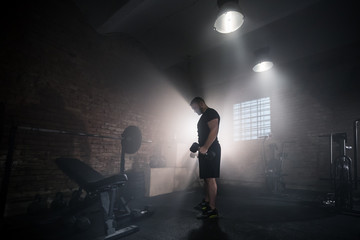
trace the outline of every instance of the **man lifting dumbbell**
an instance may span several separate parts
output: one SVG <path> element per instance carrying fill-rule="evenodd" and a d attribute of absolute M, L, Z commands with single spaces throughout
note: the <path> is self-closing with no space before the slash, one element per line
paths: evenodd
<path fill-rule="evenodd" d="M 196 114 L 201 115 L 197 125 L 198 133 L 198 145 L 193 144 L 190 150 L 199 152 L 198 156 L 199 162 L 199 177 L 204 180 L 204 197 L 201 203 L 198 204 L 195 208 L 200 210 L 203 212 L 197 217 L 201 219 L 218 218 L 218 212 L 215 204 L 217 193 L 217 187 L 216 178 L 219 178 L 220 172 L 220 168 L 221 148 L 217 136 L 219 129 L 220 117 L 216 110 L 208 107 L 203 99 L 199 97 L 195 97 L 190 104 L 190 105 Z"/>

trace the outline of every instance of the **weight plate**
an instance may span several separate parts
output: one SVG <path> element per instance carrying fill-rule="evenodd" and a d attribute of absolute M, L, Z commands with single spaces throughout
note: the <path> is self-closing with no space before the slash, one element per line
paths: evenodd
<path fill-rule="evenodd" d="M 139 149 L 141 145 L 142 141 L 142 136 L 141 132 L 139 128 L 135 126 L 128 126 L 124 131 L 122 134 L 122 140 L 121 142 L 123 150 L 125 153 L 130 154 L 136 153 Z"/>

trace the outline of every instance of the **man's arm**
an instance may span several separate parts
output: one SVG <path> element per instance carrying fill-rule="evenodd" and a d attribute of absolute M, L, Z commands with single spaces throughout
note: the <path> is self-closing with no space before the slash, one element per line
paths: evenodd
<path fill-rule="evenodd" d="M 206 154 L 208 150 L 211 145 L 215 140 L 217 136 L 219 128 L 219 119 L 216 118 L 208 122 L 208 124 L 210 131 L 206 141 L 204 145 L 200 147 L 199 152 L 202 154 Z"/>

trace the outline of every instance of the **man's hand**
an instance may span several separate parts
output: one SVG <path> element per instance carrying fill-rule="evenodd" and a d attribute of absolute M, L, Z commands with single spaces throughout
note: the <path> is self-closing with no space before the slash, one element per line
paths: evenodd
<path fill-rule="evenodd" d="M 202 145 L 199 149 L 199 153 L 202 154 L 206 154 L 208 151 L 208 149 L 203 146 Z"/>

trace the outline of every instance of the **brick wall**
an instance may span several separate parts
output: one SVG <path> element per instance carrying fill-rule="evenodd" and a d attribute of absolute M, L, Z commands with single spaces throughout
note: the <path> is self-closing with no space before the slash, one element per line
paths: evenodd
<path fill-rule="evenodd" d="M 0 43 L 4 48 L 1 52 L 1 90 L 0 101 L 6 110 L 1 116 L 3 124 L 2 131 L 0 159 L 2 177 L 4 172 L 4 163 L 6 159 L 10 126 L 12 122 L 18 125 L 52 129 L 56 129 L 118 137 L 127 126 L 134 125 L 139 127 L 145 140 L 150 140 L 157 143 L 162 131 L 157 115 L 150 106 L 149 99 L 161 96 L 151 87 L 159 83 L 161 77 L 140 45 L 135 41 L 125 36 L 101 36 L 88 26 L 72 1 L 50 1 L 38 3 L 26 3 L 8 7 L 8 20 L 4 24 L 5 34 Z M 6 211 L 6 215 L 22 214 L 37 193 L 48 198 L 50 202 L 58 190 L 70 194 L 77 186 L 62 173 L 53 162 L 56 157 L 76 157 L 86 162 L 104 175 L 119 173 L 120 163 L 120 140 L 97 138 L 32 131 L 19 129 L 16 135 L 13 170 L 11 174 Z M 126 169 L 142 169 L 148 167 L 149 157 L 155 152 L 153 143 L 143 143 L 138 153 L 126 156 Z"/>

